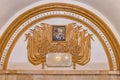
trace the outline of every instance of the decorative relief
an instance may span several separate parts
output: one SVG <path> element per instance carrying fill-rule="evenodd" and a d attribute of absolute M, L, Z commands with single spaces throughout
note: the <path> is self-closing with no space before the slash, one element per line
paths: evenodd
<path fill-rule="evenodd" d="M 117 68 L 115 57 L 112 49 L 108 41 L 102 32 L 103 31 L 99 31 L 101 30 L 94 24 L 86 18 L 82 16 L 71 12 L 61 11 L 48 11 L 50 12 L 43 13 L 35 16 L 31 18 L 22 24 L 15 32 L 11 37 L 11 38 L 8 42 L 8 43 L 5 48 L 3 52 L 3 54 L 0 61 L 0 66 L 2 66 L 4 62 L 5 57 L 3 56 L 7 56 L 6 55 L 14 39 L 21 30 L 26 26 L 37 19 L 41 18 L 45 16 L 49 16 L 55 14 L 61 15 L 65 15 L 72 16 L 73 18 L 73 16 L 78 19 L 82 20 L 90 25 L 91 25 L 91 27 L 97 31 L 104 41 L 109 51 L 110 55 L 112 59 L 112 62 L 114 63 L 113 66 L 115 71 Z"/>
<path fill-rule="evenodd" d="M 84 65 L 89 62 L 90 58 L 91 43 L 92 35 L 88 33 L 87 34 L 87 30 L 85 30 L 81 27 L 83 26 L 79 26 L 75 23 L 72 23 L 65 26 L 57 25 L 51 25 L 43 23 L 41 23 L 40 26 L 36 26 L 35 28 L 30 30 L 26 35 L 26 37 L 25 42 L 27 39 L 27 46 L 28 58 L 31 63 L 35 65 L 36 65 L 47 62 L 46 61 L 46 54 L 49 53 L 64 53 L 71 53 L 72 55 L 72 62 L 75 64 L 77 64 L 76 63 L 80 65 Z M 58 39 L 56 38 L 54 41 L 53 37 L 56 37 L 60 38 L 62 39 Z M 53 34 L 56 33 L 56 36 Z M 74 64 L 74 69 L 75 67 L 75 66 Z"/>

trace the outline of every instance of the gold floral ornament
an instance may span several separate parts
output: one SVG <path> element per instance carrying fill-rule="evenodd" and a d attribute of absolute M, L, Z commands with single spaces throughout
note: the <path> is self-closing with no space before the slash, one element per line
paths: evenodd
<path fill-rule="evenodd" d="M 87 30 L 83 29 L 82 26 L 78 26 L 76 23 L 72 23 L 65 26 L 66 30 L 65 31 L 65 41 L 53 41 L 52 38 L 53 30 L 53 26 L 45 23 L 41 23 L 40 26 L 36 26 L 35 28 L 30 30 L 26 35 L 26 37 L 25 42 L 27 39 L 27 48 L 28 58 L 31 63 L 35 65 L 43 64 L 43 68 L 44 68 L 44 64 L 46 61 L 46 54 L 49 53 L 57 53 L 55 52 L 64 53 L 62 54 L 67 53 L 71 53 L 72 55 L 72 59 L 74 70 L 75 68 L 75 64 L 84 65 L 90 61 L 91 43 L 92 35 L 87 32 Z"/>

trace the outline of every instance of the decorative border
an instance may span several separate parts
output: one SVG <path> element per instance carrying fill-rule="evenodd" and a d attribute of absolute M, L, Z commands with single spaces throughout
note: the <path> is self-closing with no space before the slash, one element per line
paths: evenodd
<path fill-rule="evenodd" d="M 94 76 L 101 75 L 110 75 L 110 76 L 114 75 L 116 77 L 120 75 L 120 71 L 115 71 L 101 70 L 103 71 L 99 70 L 86 71 L 80 70 L 5 70 L 7 71 L 0 70 L 0 75 L 22 75 L 20 74 L 24 75 L 23 74 L 27 76 L 28 75 L 36 75 L 34 76 L 42 75 L 51 75 L 52 74 L 56 75 L 60 74 L 58 75 L 65 74 L 70 75 L 68 74 L 73 75 L 91 75 L 89 76 L 94 75 Z M 38 76 L 40 77 L 42 76 Z"/>
<path fill-rule="evenodd" d="M 116 39 L 111 31 L 104 22 L 95 15 L 92 13 L 84 9 L 77 6 L 72 5 L 68 4 L 55 3 L 51 3 L 51 4 L 44 5 L 44 6 L 45 7 L 41 6 L 34 8 L 30 10 L 31 12 L 32 13 L 27 13 L 30 11 L 28 11 L 22 15 L 20 16 L 14 21 L 13 22 L 8 28 L 11 26 L 12 27 L 13 27 L 11 31 L 13 32 L 10 32 L 10 29 L 7 29 L 4 34 L 3 34 L 1 38 L 5 40 L 5 42 L 4 44 L 2 40 L 0 46 L 1 47 L 3 48 L 0 51 L 1 63 L 0 63 L 4 70 L 5 65 L 6 67 L 7 65 L 8 59 L 11 51 L 12 49 L 15 44 L 15 42 L 14 45 L 13 44 L 12 42 L 14 42 L 13 40 L 15 40 L 16 36 L 21 35 L 19 34 L 23 27 L 27 26 L 32 22 L 36 22 L 36 20 L 48 15 L 51 16 L 55 15 L 55 14 L 60 16 L 61 15 L 74 17 L 72 18 L 77 19 L 81 19 L 84 23 L 88 23 L 86 24 L 90 26 L 95 30 L 96 30 L 95 35 L 97 31 L 97 33 L 101 36 L 100 39 L 104 40 L 104 42 L 101 41 L 103 45 L 104 43 L 105 41 L 105 43 L 104 47 L 108 57 L 109 53 L 111 55 L 108 58 L 112 60 L 112 64 L 110 60 L 109 63 L 111 67 L 110 71 L 111 70 L 117 70 L 117 67 L 119 70 L 119 64 L 118 60 L 119 61 L 117 57 L 118 57 L 120 56 L 116 56 L 119 52 L 118 48 L 120 47 L 115 48 L 117 47 L 114 47 L 118 45 L 111 43 L 113 41 L 115 41 L 115 43 L 119 43 L 116 40 Z M 39 8 L 40 7 L 41 10 L 43 7 L 43 11 L 40 11 Z M 66 13 L 64 13 L 60 12 L 60 10 L 64 12 Z M 110 32 L 111 36 L 107 34 Z M 5 61 L 7 60 L 7 61 L 5 64 L 4 61 Z M 69 16 L 70 11 L 71 13 Z M 50 14 L 50 15 L 48 14 L 49 12 Z M 105 27 L 105 28 L 102 27 L 106 26 Z M 58 11 L 55 10 L 57 9 Z M 90 16 L 93 15 L 92 17 Z M 113 46 L 112 48 L 110 47 Z M 32 12 L 33 10 L 33 14 Z M 106 30 L 107 28 L 107 32 Z M 112 35 L 112 39 L 111 37 Z M 3 56 L 2 54 L 3 52 Z M 9 52 L 9 56 L 8 54 Z M 7 55 L 7 59 L 6 57 Z M 22 20 L 24 21 L 21 21 Z M 99 23 L 100 22 L 102 23 Z M 110 45 L 109 43 L 110 42 Z"/>

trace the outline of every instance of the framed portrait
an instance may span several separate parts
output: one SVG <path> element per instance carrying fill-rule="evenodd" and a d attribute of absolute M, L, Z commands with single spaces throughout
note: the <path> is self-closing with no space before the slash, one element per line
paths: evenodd
<path fill-rule="evenodd" d="M 59 25 L 53 25 L 52 28 L 52 40 L 55 41 L 65 41 L 66 37 L 65 34 L 66 36 L 65 32 L 66 28 L 65 30 L 65 26 L 61 25 L 63 26 Z"/>

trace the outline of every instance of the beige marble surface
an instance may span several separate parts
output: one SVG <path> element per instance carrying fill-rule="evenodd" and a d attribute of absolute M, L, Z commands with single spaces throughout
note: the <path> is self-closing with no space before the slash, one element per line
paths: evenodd
<path fill-rule="evenodd" d="M 114 74 L 119 75 L 120 73 L 120 71 L 115 71 L 101 70 L 0 70 L 0 74 L 41 74 L 39 75 L 44 74 L 75 74 L 73 75 L 78 74 L 96 74 L 109 75 L 116 75 Z"/>
<path fill-rule="evenodd" d="M 1 70 L 0 73 L 0 80 L 120 80 L 120 72 L 118 71 L 97 71 L 99 70 L 95 71 L 88 71 L 72 70 L 35 70 L 37 71 L 33 70 L 34 71 L 30 70 L 7 70 L 5 71 Z"/>

